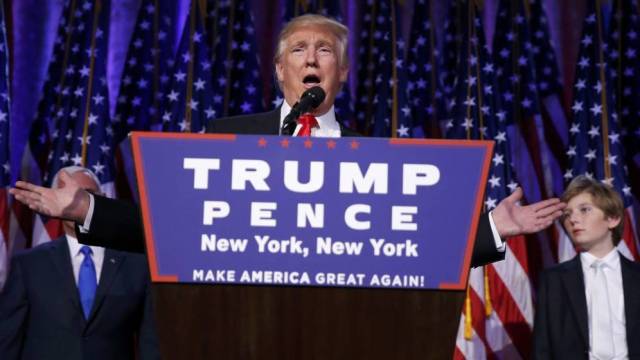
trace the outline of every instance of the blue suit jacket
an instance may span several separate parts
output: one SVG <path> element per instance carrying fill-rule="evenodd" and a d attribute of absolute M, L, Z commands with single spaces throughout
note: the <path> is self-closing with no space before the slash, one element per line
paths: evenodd
<path fill-rule="evenodd" d="M 0 297 L 0 359 L 134 359 L 136 347 L 141 359 L 157 359 L 159 354 L 150 290 L 150 282 L 146 258 L 142 255 L 122 252 L 106 249 L 101 275 L 92 310 L 88 320 L 84 318 L 73 274 L 67 239 L 63 237 L 14 256 L 12 260 L 9 276 Z"/>

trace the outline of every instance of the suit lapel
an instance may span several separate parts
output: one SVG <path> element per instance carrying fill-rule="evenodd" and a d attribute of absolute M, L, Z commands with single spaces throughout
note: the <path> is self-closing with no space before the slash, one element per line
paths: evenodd
<path fill-rule="evenodd" d="M 588 311 L 586 301 L 584 280 L 579 255 L 578 255 L 567 264 L 567 269 L 562 274 L 562 282 L 568 295 L 574 315 L 579 327 L 579 331 L 587 347 L 589 343 L 588 332 Z"/>
<path fill-rule="evenodd" d="M 102 305 L 109 290 L 122 264 L 125 260 L 124 256 L 118 252 L 110 249 L 105 249 L 105 253 L 100 278 L 91 312 L 87 326 L 95 319 L 97 313 Z"/>
<path fill-rule="evenodd" d="M 633 266 L 634 264 L 622 255 L 620 255 L 624 297 L 626 328 L 628 342 L 630 347 L 633 346 L 629 340 L 633 338 L 632 335 L 636 333 L 640 326 L 640 271 L 638 266 Z"/>
<path fill-rule="evenodd" d="M 69 302 L 71 303 L 74 310 L 82 313 L 78 291 L 73 273 L 73 269 L 71 264 L 70 251 L 66 238 L 64 236 L 55 240 L 50 249 L 50 258 L 53 263 L 56 270 L 55 273 L 56 282 L 61 285 L 62 289 L 61 294 L 69 298 Z M 80 316 L 84 320 L 84 316 Z"/>

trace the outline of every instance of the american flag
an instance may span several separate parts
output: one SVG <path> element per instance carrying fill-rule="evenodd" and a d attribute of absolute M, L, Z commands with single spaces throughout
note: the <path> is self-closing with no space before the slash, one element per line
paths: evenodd
<path fill-rule="evenodd" d="M 262 85 L 260 76 L 257 56 L 256 35 L 253 17 L 246 1 L 242 0 L 208 1 L 208 8 L 211 9 L 207 18 L 210 38 L 213 43 L 213 77 L 212 89 L 216 107 L 221 109 L 217 117 L 256 113 L 264 110 L 262 95 Z"/>
<path fill-rule="evenodd" d="M 407 95 L 407 84 L 406 63 L 404 57 L 406 44 L 402 38 L 399 24 L 400 15 L 396 8 L 395 0 L 387 1 L 367 1 L 364 12 L 363 21 L 363 29 L 360 35 L 358 85 L 356 106 L 358 127 L 363 134 L 379 137 L 412 137 L 414 133 L 414 125 L 410 106 Z"/>
<path fill-rule="evenodd" d="M 106 73 L 109 14 L 109 1 L 88 1 L 70 0 L 65 5 L 55 41 L 53 58 L 51 60 L 37 114 L 30 136 L 31 154 L 41 161 L 46 155 L 46 164 L 39 163 L 43 186 L 50 186 L 53 177 L 60 168 L 71 165 L 83 166 L 92 170 L 102 182 L 102 191 L 109 196 L 113 196 L 113 139 L 114 131 L 109 119 Z M 35 221 L 32 246 L 53 239 L 61 235 L 60 222 L 38 216 Z"/>
<path fill-rule="evenodd" d="M 169 82 L 169 71 L 173 66 L 173 53 L 172 44 L 173 24 L 171 18 L 166 12 L 159 0 L 145 0 L 141 5 L 130 42 L 119 91 L 114 119 L 117 143 L 131 130 L 148 130 L 158 126 L 160 122 L 159 106 L 164 95 L 163 90 Z"/>
<path fill-rule="evenodd" d="M 10 207 L 7 189 L 10 185 L 11 179 L 10 165 L 9 118 L 10 111 L 9 80 L 9 58 L 8 53 L 4 12 L 4 3 L 0 1 L 0 290 L 2 289 L 7 275 L 9 263 L 9 256 L 12 246 L 9 235 L 10 217 Z"/>
<path fill-rule="evenodd" d="M 602 8 L 599 1 L 591 1 L 584 23 L 574 85 L 574 97 L 572 106 L 573 116 L 569 131 L 570 135 L 569 147 L 566 152 L 570 160 L 571 167 L 566 170 L 565 178 L 567 182 L 579 174 L 597 179 L 614 187 L 622 195 L 627 211 L 623 239 L 617 248 L 630 259 L 640 259 L 637 237 L 632 228 L 630 219 L 632 200 L 631 188 L 624 165 L 624 157 L 621 131 L 620 116 L 616 111 L 614 96 L 615 87 L 613 79 L 625 75 L 618 73 L 618 68 L 608 65 L 618 57 L 627 55 L 635 49 L 629 48 L 622 53 L 607 40 Z"/>
<path fill-rule="evenodd" d="M 514 95 L 505 99 L 504 94 L 508 94 L 510 90 L 500 91 L 497 79 L 503 75 L 513 80 L 517 74 L 509 63 L 509 68 L 500 68 L 493 62 L 485 42 L 482 23 L 474 2 L 459 4 L 462 16 L 459 23 L 463 36 L 457 59 L 456 77 L 452 83 L 455 90 L 450 103 L 450 118 L 447 124 L 447 137 L 462 139 L 491 139 L 496 142 L 485 195 L 484 210 L 489 211 L 518 187 L 511 165 L 510 139 L 508 135 L 508 113 L 518 109 L 512 104 L 519 99 Z M 459 326 L 454 357 L 458 359 L 497 358 L 518 359 L 530 353 L 530 343 L 533 320 L 533 305 L 528 273 L 527 251 L 524 239 L 510 239 L 506 246 L 505 261 L 471 270 L 465 303 Z M 524 93 L 520 94 L 522 101 L 526 98 Z"/>
<path fill-rule="evenodd" d="M 426 0 L 418 0 L 414 4 L 408 55 L 408 71 L 409 79 L 407 85 L 408 92 L 412 110 L 412 115 L 418 132 L 421 127 L 425 137 L 436 138 L 442 137 L 439 120 L 444 111 L 443 105 L 443 95 L 440 89 L 437 74 L 439 55 L 436 43 L 436 32 L 431 10 L 431 2 Z"/>
<path fill-rule="evenodd" d="M 640 104 L 637 100 L 637 95 L 640 91 L 640 61 L 638 61 L 640 48 L 640 21 L 638 3 L 631 0 L 616 0 L 613 4 L 612 24 L 609 33 L 609 44 L 614 52 L 609 58 L 609 64 L 616 96 L 616 112 L 620 119 L 622 139 L 629 173 L 629 183 L 640 184 Z M 640 199 L 640 190 L 636 187 L 631 189 L 635 199 L 634 207 L 636 211 L 634 215 L 638 221 L 640 207 L 638 203 Z M 632 225 L 640 226 L 639 222 L 632 222 Z M 639 234 L 637 226 L 635 234 Z"/>
<path fill-rule="evenodd" d="M 316 0 L 287 0 L 283 9 L 283 23 L 286 23 L 294 17 L 310 13 L 323 15 L 334 19 L 344 24 L 344 19 L 342 15 L 341 1 L 337 0 L 330 0 L 326 1 Z M 351 95 L 351 90 L 349 82 L 343 85 L 334 102 L 334 109 L 338 120 L 348 127 L 355 129 L 356 127 L 354 115 L 354 106 Z M 279 107 L 283 100 L 283 94 L 275 83 L 273 93 L 275 97 L 271 102 L 273 107 Z"/>
<path fill-rule="evenodd" d="M 195 0 L 191 2 L 189 14 L 185 23 L 179 47 L 175 57 L 174 66 L 170 73 L 170 80 L 160 107 L 163 131 L 200 132 L 204 132 L 208 121 L 222 116 L 224 95 L 219 93 L 213 93 L 212 57 L 210 48 L 207 42 L 204 23 L 206 12 L 203 2 Z"/>

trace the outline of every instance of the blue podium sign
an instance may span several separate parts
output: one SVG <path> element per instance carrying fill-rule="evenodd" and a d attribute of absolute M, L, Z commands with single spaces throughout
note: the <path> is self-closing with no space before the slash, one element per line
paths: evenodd
<path fill-rule="evenodd" d="M 466 282 L 493 145 L 491 141 L 468 141 L 362 138 L 304 138 L 269 136 L 212 134 L 182 134 L 133 132 L 132 140 L 147 247 L 153 282 L 168 282 L 386 288 L 464 289 Z"/>

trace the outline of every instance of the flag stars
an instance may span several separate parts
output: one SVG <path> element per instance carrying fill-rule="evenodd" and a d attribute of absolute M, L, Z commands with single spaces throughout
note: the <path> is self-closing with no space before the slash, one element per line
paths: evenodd
<path fill-rule="evenodd" d="M 93 169 L 95 174 L 98 175 L 102 174 L 104 171 L 105 166 L 103 165 L 98 161 L 95 165 L 92 166 Z"/>
<path fill-rule="evenodd" d="M 106 143 L 102 143 L 104 144 L 100 145 L 100 149 L 103 154 L 108 155 L 110 151 L 110 148 Z"/>
<path fill-rule="evenodd" d="M 179 93 L 174 90 L 172 90 L 167 96 L 168 98 L 171 102 L 179 100 L 178 99 Z"/>
<path fill-rule="evenodd" d="M 409 137 L 409 128 L 407 127 L 403 124 L 401 124 L 401 125 L 397 130 L 397 135 L 400 137 Z"/>
<path fill-rule="evenodd" d="M 206 117 L 207 119 L 211 119 L 215 118 L 216 112 L 210 105 L 205 111 Z"/>
<path fill-rule="evenodd" d="M 183 53 L 181 57 L 182 57 L 184 63 L 187 63 L 191 61 L 191 55 L 188 51 L 184 53 Z"/>
<path fill-rule="evenodd" d="M 594 125 L 594 126 L 591 127 L 588 133 L 591 138 L 593 138 L 599 136 L 600 134 L 599 129 L 600 131 L 599 127 Z"/>
<path fill-rule="evenodd" d="M 615 132 L 613 132 L 609 134 L 609 139 L 611 143 L 611 144 L 615 144 L 619 142 L 619 134 Z"/>
<path fill-rule="evenodd" d="M 104 97 L 100 94 L 98 93 L 92 97 L 93 100 L 95 105 L 101 105 L 103 103 Z"/>
<path fill-rule="evenodd" d="M 596 159 L 596 150 L 592 149 L 591 149 L 583 156 L 590 161 Z"/>
<path fill-rule="evenodd" d="M 175 78 L 177 82 L 181 82 L 185 81 L 186 74 L 184 72 L 180 71 L 174 74 L 174 78 Z"/>
<path fill-rule="evenodd" d="M 606 160 L 607 160 L 607 163 L 611 165 L 617 165 L 617 156 L 615 155 L 609 154 Z"/>
<path fill-rule="evenodd" d="M 97 123 L 98 116 L 92 113 L 90 113 L 88 117 L 88 121 L 89 125 L 96 125 Z"/>
<path fill-rule="evenodd" d="M 82 158 L 77 152 L 71 160 L 75 166 L 81 166 L 82 164 Z"/>
<path fill-rule="evenodd" d="M 578 123 L 573 123 L 569 131 L 573 134 L 578 134 L 580 132 L 579 125 Z"/>
<path fill-rule="evenodd" d="M 138 89 L 144 89 L 148 88 L 148 81 L 142 78 L 137 82 Z"/>
<path fill-rule="evenodd" d="M 590 65 L 589 59 L 586 57 L 582 57 L 578 63 L 578 66 L 582 69 Z"/>
<path fill-rule="evenodd" d="M 200 78 L 198 78 L 194 84 L 195 89 L 198 90 L 204 90 L 204 87 L 206 82 Z"/>
<path fill-rule="evenodd" d="M 583 39 L 581 41 L 582 45 L 586 47 L 587 46 L 591 45 L 593 41 L 592 42 L 592 37 L 589 35 L 585 35 Z"/>
<path fill-rule="evenodd" d="M 485 208 L 486 206 L 487 210 L 490 210 L 496 207 L 497 203 L 497 200 L 492 198 L 489 196 L 488 196 L 486 201 L 485 202 Z"/>
<path fill-rule="evenodd" d="M 495 153 L 493 158 L 492 161 L 494 164 L 494 166 L 498 166 L 499 165 L 504 164 L 504 155 L 503 155 L 499 153 Z"/>
<path fill-rule="evenodd" d="M 489 180 L 488 180 L 491 187 L 492 188 L 500 186 L 500 182 L 501 178 L 500 177 L 496 177 L 494 173 Z"/>
<path fill-rule="evenodd" d="M 189 106 L 191 110 L 197 110 L 197 108 L 199 104 L 197 101 L 192 98 L 189 102 Z"/>
<path fill-rule="evenodd" d="M 573 105 L 572 108 L 574 113 L 579 113 L 577 112 L 583 111 L 583 103 L 582 101 L 578 101 L 576 100 Z"/>
<path fill-rule="evenodd" d="M 596 116 L 602 113 L 602 106 L 599 104 L 594 104 L 590 109 L 594 116 Z"/>
<path fill-rule="evenodd" d="M 506 141 L 506 132 L 502 131 L 500 131 L 494 138 L 495 141 L 499 144 L 505 141 Z"/>
<path fill-rule="evenodd" d="M 572 157 L 576 155 L 577 154 L 576 150 L 576 146 L 570 146 L 566 153 L 568 157 Z"/>
<path fill-rule="evenodd" d="M 465 118 L 464 123 L 462 125 L 467 131 L 473 128 L 473 119 L 471 118 Z"/>

